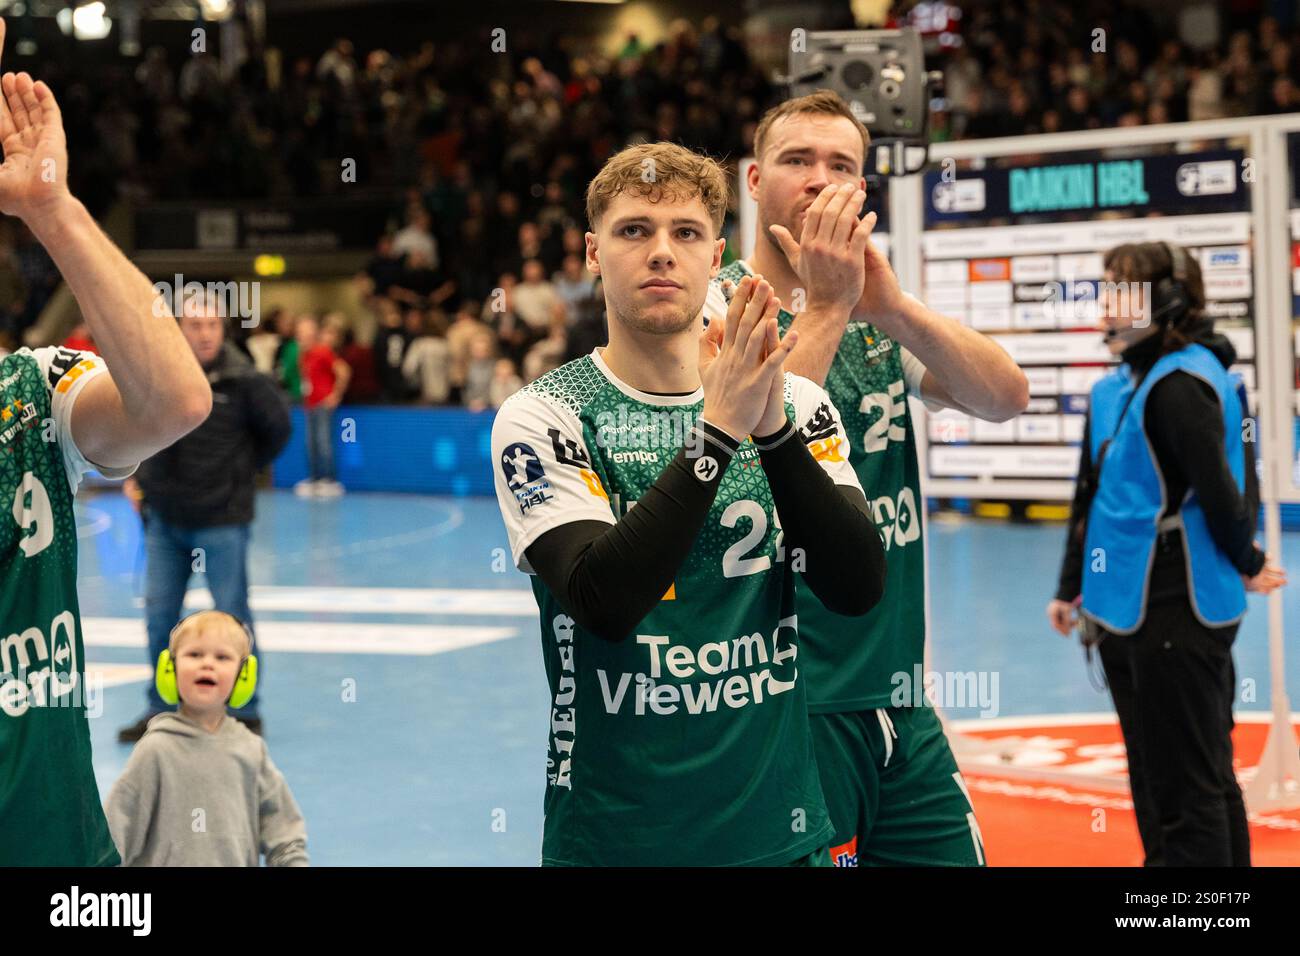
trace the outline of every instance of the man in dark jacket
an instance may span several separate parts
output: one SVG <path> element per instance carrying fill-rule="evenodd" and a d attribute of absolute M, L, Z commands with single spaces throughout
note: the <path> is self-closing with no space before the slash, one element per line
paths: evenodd
<path fill-rule="evenodd" d="M 146 611 L 150 666 L 155 665 L 179 617 L 192 573 L 204 572 L 217 609 L 232 614 L 251 628 L 246 561 L 254 504 L 256 473 L 275 458 L 287 442 L 291 429 L 287 404 L 277 385 L 225 340 L 222 310 L 212 302 L 183 310 L 180 327 L 208 378 L 213 394 L 212 414 L 197 429 L 142 463 L 125 491 L 136 501 L 144 523 L 146 547 Z M 147 689 L 148 711 L 139 721 L 118 731 L 120 741 L 131 742 L 140 739 L 151 716 L 172 708 L 163 702 L 151 680 Z M 257 695 L 232 715 L 260 734 Z"/>

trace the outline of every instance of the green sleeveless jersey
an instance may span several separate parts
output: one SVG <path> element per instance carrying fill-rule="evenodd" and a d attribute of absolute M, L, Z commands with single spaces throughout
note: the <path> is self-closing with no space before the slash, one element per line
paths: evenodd
<path fill-rule="evenodd" d="M 116 865 L 120 862 L 103 813 L 93 771 L 87 709 L 94 697 L 86 689 L 82 632 L 76 588 L 77 538 L 72 499 L 82 475 L 92 467 L 78 451 L 71 437 L 71 408 L 82 386 L 105 369 L 95 354 L 59 348 L 33 350 L 24 349 L 0 359 L 0 620 L 0 866 L 25 865 L 56 866 Z M 133 469 L 104 470 L 106 474 L 122 478 Z"/>
<path fill-rule="evenodd" d="M 551 696 L 542 861 L 547 864 L 606 865 L 728 865 L 789 863 L 826 844 L 831 832 L 812 752 L 800 652 L 801 607 L 796 610 L 794 557 L 788 557 L 759 455 L 748 437 L 725 471 L 703 529 L 666 595 L 625 640 L 613 643 L 582 629 L 535 574 L 531 582 L 539 606 L 545 665 Z M 614 523 L 644 494 L 687 442 L 703 406 L 703 390 L 680 397 L 645 394 L 615 378 L 597 351 L 548 373 L 510 398 L 498 412 L 492 432 L 496 490 L 517 567 L 531 573 L 525 550 L 543 533 L 570 521 Z M 846 455 L 838 415 L 819 385 L 788 374 L 784 385 L 787 413 L 817 460 L 836 483 L 858 487 Z"/>
<path fill-rule="evenodd" d="M 844 712 L 890 706 L 899 686 L 899 674 L 912 681 L 914 667 L 923 663 L 925 639 L 925 570 L 922 539 L 923 502 L 913 424 L 907 400 L 908 377 L 913 377 L 913 393 L 919 392 L 920 365 L 912 359 L 915 375 L 906 377 L 902 347 L 868 323 L 850 322 L 830 367 L 824 388 L 840 412 L 851 451 L 849 459 L 869 502 L 886 549 L 887 571 L 884 598 L 864 617 L 846 617 L 825 609 L 800 577 L 797 585 L 804 670 L 811 713 Z M 709 318 L 725 317 L 726 301 L 721 292 L 721 281 L 730 279 L 734 284 L 751 271 L 743 259 L 724 267 L 712 283 L 704 311 Z M 783 335 L 795 317 L 782 308 L 778 318 Z"/>

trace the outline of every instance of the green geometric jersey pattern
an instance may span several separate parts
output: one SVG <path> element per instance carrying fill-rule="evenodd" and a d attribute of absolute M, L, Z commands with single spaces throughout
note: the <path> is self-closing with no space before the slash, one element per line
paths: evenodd
<path fill-rule="evenodd" d="M 725 471 L 702 531 L 664 598 L 621 643 L 605 640 L 578 626 L 536 574 L 530 579 L 540 610 L 545 667 L 552 697 L 542 862 L 561 865 L 726 865 L 788 863 L 824 845 L 831 833 L 813 759 L 801 667 L 802 605 L 796 611 L 795 582 L 801 553 L 787 554 L 759 454 L 748 437 Z M 612 524 L 642 496 L 682 448 L 703 408 L 703 395 L 659 396 L 638 391 L 612 375 L 598 350 L 540 377 L 501 406 L 492 435 L 497 494 L 516 566 L 531 572 L 524 550 L 544 532 L 571 521 L 594 520 Z M 812 452 L 835 483 L 858 487 L 845 457 L 839 417 L 822 389 L 804 378 L 785 376 L 786 411 Z"/>
<path fill-rule="evenodd" d="M 56 866 L 118 865 L 119 860 L 103 814 L 92 765 L 87 708 L 94 695 L 86 689 L 83 640 L 77 595 L 77 536 L 72 497 L 83 473 L 91 468 L 71 438 L 71 409 L 81 387 L 105 369 L 102 360 L 93 354 L 58 348 L 32 350 L 23 349 L 0 359 L 0 581 L 0 866 L 23 865 Z M 104 469 L 109 476 L 122 477 L 132 469 Z"/>

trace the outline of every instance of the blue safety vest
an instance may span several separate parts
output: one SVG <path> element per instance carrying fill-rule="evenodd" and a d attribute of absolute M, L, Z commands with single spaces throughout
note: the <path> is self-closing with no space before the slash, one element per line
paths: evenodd
<path fill-rule="evenodd" d="M 1196 494 L 1189 489 L 1178 514 L 1161 527 L 1167 492 L 1145 430 L 1145 403 L 1152 388 L 1165 376 L 1180 369 L 1212 385 L 1222 408 L 1227 464 L 1240 492 L 1244 487 L 1244 449 L 1241 426 L 1246 412 L 1239 376 L 1229 372 L 1208 348 L 1195 344 L 1161 357 L 1135 389 L 1132 371 L 1126 364 L 1097 382 L 1091 393 L 1090 443 L 1093 463 L 1099 460 L 1102 443 L 1114 435 L 1104 458 L 1089 513 L 1085 545 L 1081 611 L 1113 633 L 1133 634 L 1144 621 L 1157 535 L 1163 527 L 1181 527 L 1189 574 L 1188 590 L 1194 615 L 1203 625 L 1215 627 L 1239 622 L 1245 610 L 1245 590 L 1238 571 L 1214 542 Z"/>

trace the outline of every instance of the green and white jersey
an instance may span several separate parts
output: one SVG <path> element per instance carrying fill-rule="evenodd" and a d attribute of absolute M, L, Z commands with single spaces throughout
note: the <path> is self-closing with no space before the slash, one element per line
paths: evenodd
<path fill-rule="evenodd" d="M 923 502 L 913 424 L 906 396 L 909 392 L 920 398 L 920 382 L 926 370 L 921 362 L 869 323 L 849 322 L 824 384 L 833 404 L 841 410 L 853 468 L 865 492 L 886 549 L 887 571 L 884 598 L 864 617 L 848 617 L 826 610 L 801 580 L 798 593 L 809 706 L 813 713 L 845 712 L 889 706 L 898 685 L 894 675 L 909 675 L 923 662 L 925 638 L 925 571 L 922 538 Z M 720 287 L 724 279 L 736 283 L 751 270 L 743 259 L 724 267 L 711 284 L 704 311 L 709 319 L 725 317 L 727 304 Z M 778 317 L 783 335 L 795 318 L 783 308 Z"/>
<path fill-rule="evenodd" d="M 83 642 L 76 586 L 78 546 L 72 499 L 83 475 L 93 467 L 77 449 L 71 434 L 71 412 L 80 390 L 106 367 L 93 353 L 51 347 L 32 351 L 24 349 L 0 359 L 0 587 L 0 866 L 25 865 L 58 866 L 116 865 L 120 862 L 103 814 L 92 765 L 85 682 Z M 99 469 L 110 477 L 126 477 L 133 469 Z"/>
<path fill-rule="evenodd" d="M 748 437 L 726 469 L 703 529 L 666 595 L 623 642 L 612 642 L 582 629 L 535 574 L 531 581 L 540 611 L 545 666 L 551 693 L 543 863 L 584 865 L 753 865 L 789 863 L 826 844 L 831 833 L 812 751 L 799 643 L 802 623 L 796 611 L 794 558 L 787 555 L 759 454 Z M 571 521 L 614 523 L 645 493 L 688 441 L 703 406 L 703 390 L 684 396 L 658 396 L 639 391 L 612 375 L 598 349 L 541 377 L 509 399 L 499 411 L 491 433 L 497 494 L 517 567 L 531 574 L 525 551 L 541 534 Z M 789 374 L 784 381 L 787 414 L 834 483 L 860 487 L 846 459 L 840 417 L 819 385 Z"/>

